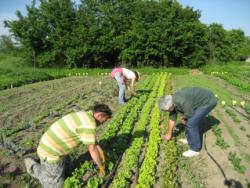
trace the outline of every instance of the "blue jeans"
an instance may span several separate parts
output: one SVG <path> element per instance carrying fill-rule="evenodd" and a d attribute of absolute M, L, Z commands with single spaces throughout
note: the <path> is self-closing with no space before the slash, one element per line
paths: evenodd
<path fill-rule="evenodd" d="M 120 74 L 122 73 L 117 72 L 115 75 L 115 78 L 117 82 L 119 89 L 119 103 L 123 104 L 124 102 L 125 104 L 125 92 L 126 86 L 125 88 L 124 77 Z"/>
<path fill-rule="evenodd" d="M 200 130 L 199 128 L 200 124 L 207 114 L 216 106 L 216 102 L 212 103 L 211 104 L 204 107 L 200 108 L 197 109 L 192 117 L 188 119 L 185 131 L 186 136 L 188 143 L 190 149 L 194 151 L 200 151 L 201 147 L 202 147 L 201 142 Z"/>

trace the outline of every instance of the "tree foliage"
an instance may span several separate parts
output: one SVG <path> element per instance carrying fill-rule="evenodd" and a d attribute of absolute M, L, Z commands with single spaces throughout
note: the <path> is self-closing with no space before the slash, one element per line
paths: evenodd
<path fill-rule="evenodd" d="M 16 49 L 15 45 L 10 36 L 5 35 L 1 35 L 0 38 L 0 52 L 5 53 L 11 53 L 15 51 Z"/>
<path fill-rule="evenodd" d="M 37 2 L 33 1 L 30 5 L 26 6 L 27 10 L 27 16 L 23 16 L 18 10 L 17 12 L 18 20 L 5 22 L 6 26 L 9 27 L 15 37 L 21 44 L 26 60 L 35 66 L 44 67 L 66 66 L 69 67 L 110 67 L 120 64 L 127 66 L 140 67 L 149 65 L 157 67 L 162 66 L 178 66 L 197 67 L 211 61 L 222 61 L 237 60 L 249 54 L 249 41 L 241 30 L 236 30 L 226 31 L 220 24 L 212 24 L 207 26 L 199 21 L 200 16 L 200 12 L 190 7 L 182 7 L 176 0 L 162 0 L 158 1 L 150 0 L 81 0 L 80 4 L 76 6 L 72 0 L 40 0 L 39 6 L 35 6 Z"/>

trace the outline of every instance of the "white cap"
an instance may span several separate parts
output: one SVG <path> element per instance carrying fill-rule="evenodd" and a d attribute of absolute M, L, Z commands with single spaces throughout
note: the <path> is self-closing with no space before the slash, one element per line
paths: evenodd
<path fill-rule="evenodd" d="M 168 111 L 173 105 L 173 99 L 171 95 L 167 95 L 162 97 L 161 97 L 158 103 L 159 109 L 161 110 Z"/>

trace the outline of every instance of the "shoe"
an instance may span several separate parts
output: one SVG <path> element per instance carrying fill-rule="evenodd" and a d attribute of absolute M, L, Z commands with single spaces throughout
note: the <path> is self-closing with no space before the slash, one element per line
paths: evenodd
<path fill-rule="evenodd" d="M 179 143 L 180 142 L 183 144 L 188 144 L 188 142 L 186 138 L 183 138 L 179 139 Z"/>
<path fill-rule="evenodd" d="M 200 154 L 200 152 L 197 152 L 189 149 L 189 150 L 182 153 L 183 156 L 186 157 L 192 157 L 196 156 Z"/>
<path fill-rule="evenodd" d="M 38 163 L 33 160 L 34 159 L 29 158 L 25 158 L 24 161 L 27 172 L 30 174 L 33 172 L 32 168 L 34 168 L 32 167 Z"/>

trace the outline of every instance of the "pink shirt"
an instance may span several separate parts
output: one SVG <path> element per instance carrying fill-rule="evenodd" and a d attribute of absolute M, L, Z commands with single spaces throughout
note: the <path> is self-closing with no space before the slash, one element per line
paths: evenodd
<path fill-rule="evenodd" d="M 119 72 L 122 74 L 122 68 L 118 67 L 117 67 L 113 69 L 110 76 L 113 78 L 114 78 L 116 73 Z"/>

